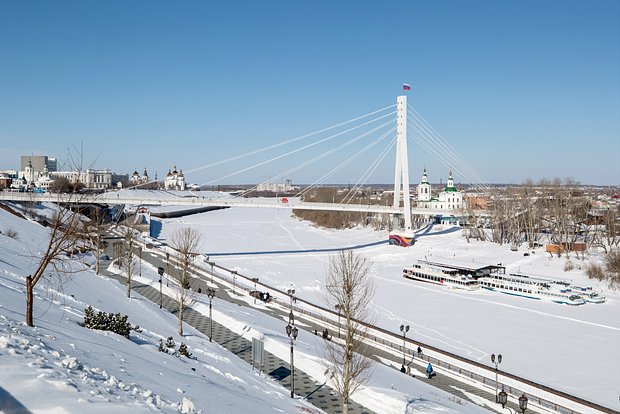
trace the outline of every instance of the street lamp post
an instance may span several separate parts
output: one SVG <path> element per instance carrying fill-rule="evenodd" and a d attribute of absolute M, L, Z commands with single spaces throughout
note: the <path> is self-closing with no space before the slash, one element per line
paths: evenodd
<path fill-rule="evenodd" d="M 502 360 L 502 355 L 498 353 L 497 358 L 495 354 L 491 354 L 491 360 L 492 362 L 495 366 L 495 372 L 496 376 L 495 383 L 496 387 L 495 391 L 496 403 L 499 402 L 498 399 L 498 365 L 501 364 Z"/>
<path fill-rule="evenodd" d="M 254 291 L 256 292 L 257 289 L 257 283 L 259 280 L 259 278 L 254 278 L 250 279 L 254 282 Z M 254 304 L 256 304 L 256 296 L 255 297 L 254 295 Z M 256 295 L 256 294 L 255 292 L 255 295 Z"/>
<path fill-rule="evenodd" d="M 289 316 L 289 323 L 286 327 L 286 332 L 290 339 L 290 356 L 291 388 L 291 398 L 294 398 L 294 350 L 293 352 L 294 346 L 294 342 L 298 335 L 298 328 L 294 326 L 294 317 L 291 309 Z"/>
<path fill-rule="evenodd" d="M 140 278 L 142 275 L 142 271 L 141 273 L 142 267 L 142 246 L 140 246 L 138 247 L 139 253 L 139 274 Z"/>
<path fill-rule="evenodd" d="M 502 390 L 498 395 L 498 401 L 502 406 L 503 409 L 506 408 L 512 413 L 512 410 L 508 407 L 504 407 L 507 403 L 508 398 L 508 394 L 502 388 Z M 522 394 L 522 396 L 518 398 L 519 408 L 522 414 L 524 414 L 527 409 L 528 401 L 528 399 L 525 394 Z"/>
<path fill-rule="evenodd" d="M 335 307 L 336 310 L 338 314 L 338 338 L 340 338 L 341 337 L 340 332 L 340 311 L 342 308 L 340 304 L 336 304 Z"/>
<path fill-rule="evenodd" d="M 295 289 L 288 289 L 287 292 L 290 298 L 290 309 L 292 315 L 293 303 L 293 296 L 295 293 Z"/>
<path fill-rule="evenodd" d="M 158 267 L 159 280 L 160 290 L 160 310 L 162 307 L 162 301 L 163 297 L 162 290 L 162 277 L 164 273 L 164 271 L 163 267 Z"/>
<path fill-rule="evenodd" d="M 236 279 L 237 271 L 232 271 L 231 274 L 232 272 L 233 280 L 233 294 L 235 294 L 235 283 Z"/>
<path fill-rule="evenodd" d="M 208 263 L 211 267 L 211 283 L 213 283 L 213 276 L 214 266 L 214 262 L 210 261 L 212 262 L 208 262 Z"/>
<path fill-rule="evenodd" d="M 406 325 L 401 324 L 400 326 L 400 330 L 403 336 L 403 359 L 402 370 L 405 370 L 406 354 L 405 350 L 406 338 L 406 333 L 409 331 L 410 327 L 409 325 L 404 326 Z"/>
<path fill-rule="evenodd" d="M 210 342 L 212 342 L 213 330 L 212 308 L 212 299 L 213 299 L 215 295 L 215 291 L 212 287 L 207 289 L 207 294 L 209 298 L 210 302 L 209 303 L 209 318 L 210 324 L 209 322 L 210 327 L 210 331 L 209 338 Z"/>

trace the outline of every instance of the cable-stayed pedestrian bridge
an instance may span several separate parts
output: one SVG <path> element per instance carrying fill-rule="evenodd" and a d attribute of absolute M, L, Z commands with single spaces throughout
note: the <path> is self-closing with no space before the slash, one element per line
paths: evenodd
<path fill-rule="evenodd" d="M 218 176 L 203 185 L 223 184 L 232 177 L 245 177 L 246 182 L 251 182 L 262 173 L 272 177 L 233 198 L 173 196 L 166 192 L 143 191 L 72 195 L 4 192 L 0 194 L 0 200 L 29 202 L 91 203 L 119 205 L 219 207 L 249 207 L 392 214 L 390 242 L 405 246 L 413 244 L 414 232 L 411 216 L 462 216 L 463 198 L 454 185 L 450 171 L 448 184 L 438 198 L 433 198 L 425 169 L 417 200 L 420 207 L 413 207 L 410 192 L 409 165 L 407 145 L 410 138 L 431 155 L 460 176 L 478 193 L 486 193 L 489 189 L 485 179 L 408 104 L 406 95 L 400 95 L 395 104 L 301 136 L 241 154 L 233 154 L 230 158 L 187 170 L 184 174 L 193 174 L 205 169 L 217 167 Z M 388 205 L 363 204 L 362 189 L 387 157 L 395 152 L 395 159 L 393 197 Z M 313 166 L 313 174 L 321 174 L 309 185 L 305 186 L 287 202 L 283 199 L 247 198 L 254 193 L 258 193 L 284 179 L 294 178 L 301 170 Z M 337 203 L 313 202 L 301 201 L 337 173 L 347 177 L 359 175 L 358 168 L 366 169 L 356 183 L 344 195 L 340 195 Z M 165 189 L 179 189 L 179 180 L 184 183 L 183 170 L 178 173 L 175 168 L 166 177 Z M 30 187 L 35 185 L 34 173 L 31 169 L 20 179 Z M 86 182 L 75 175 L 71 182 L 81 182 L 88 187 L 97 187 L 97 181 Z M 246 164 L 256 156 L 269 158 L 255 160 L 253 165 Z M 134 187 L 146 186 L 152 182 L 138 182 Z M 275 168 L 285 168 L 280 173 L 272 175 Z M 484 211 L 472 212 L 478 216 L 486 215 Z M 276 154 L 269 154 L 273 150 L 281 151 Z M 248 159 L 240 164 L 240 159 Z M 227 172 L 228 167 L 235 169 Z"/>

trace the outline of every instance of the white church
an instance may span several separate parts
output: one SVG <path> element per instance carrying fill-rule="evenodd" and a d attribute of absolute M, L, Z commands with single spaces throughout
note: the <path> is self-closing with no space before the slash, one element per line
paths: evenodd
<path fill-rule="evenodd" d="M 438 210 L 458 210 L 464 208 L 463 193 L 457 190 L 455 186 L 451 171 L 450 171 L 446 187 L 438 194 L 436 198 L 432 196 L 431 185 L 428 180 L 426 169 L 424 169 L 421 183 L 417 187 L 417 206 L 421 208 L 428 208 Z"/>
<path fill-rule="evenodd" d="M 172 171 L 168 171 L 164 184 L 166 190 L 177 190 L 184 191 L 186 188 L 185 178 L 181 168 L 178 172 L 176 166 L 174 166 Z"/>
<path fill-rule="evenodd" d="M 132 185 L 137 185 L 147 183 L 149 182 L 149 178 L 148 173 L 146 168 L 145 166 L 144 172 L 142 176 L 135 170 L 130 179 L 131 186 Z"/>

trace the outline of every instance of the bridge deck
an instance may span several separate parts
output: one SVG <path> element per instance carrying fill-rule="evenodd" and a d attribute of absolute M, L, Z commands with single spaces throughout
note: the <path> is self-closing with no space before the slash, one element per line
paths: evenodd
<path fill-rule="evenodd" d="M 148 192 L 142 197 L 132 197 L 122 196 L 115 192 L 109 192 L 98 194 L 68 194 L 46 193 L 25 193 L 5 191 L 0 193 L 0 201 L 69 203 L 84 204 L 136 205 L 149 206 L 184 206 L 199 207 L 203 206 L 226 207 L 299 209 L 304 210 L 341 211 L 392 214 L 403 214 L 404 209 L 391 206 L 367 204 L 346 204 L 307 202 L 292 200 L 281 203 L 281 199 L 255 198 L 210 198 L 194 196 L 184 197 L 164 197 Z M 456 211 L 419 208 L 411 208 L 412 214 L 426 216 L 460 214 Z M 475 214 L 479 216 L 488 213 L 476 210 Z"/>

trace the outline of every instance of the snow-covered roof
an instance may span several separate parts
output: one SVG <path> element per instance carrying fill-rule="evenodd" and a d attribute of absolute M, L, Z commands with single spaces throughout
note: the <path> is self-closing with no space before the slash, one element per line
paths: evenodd
<path fill-rule="evenodd" d="M 471 261 L 452 258 L 437 257 L 433 256 L 432 259 L 419 260 L 421 263 L 425 263 L 431 265 L 444 267 L 454 269 L 469 271 L 473 272 L 484 269 L 489 268 L 499 268 L 504 267 L 499 264 L 493 264 Z"/>

